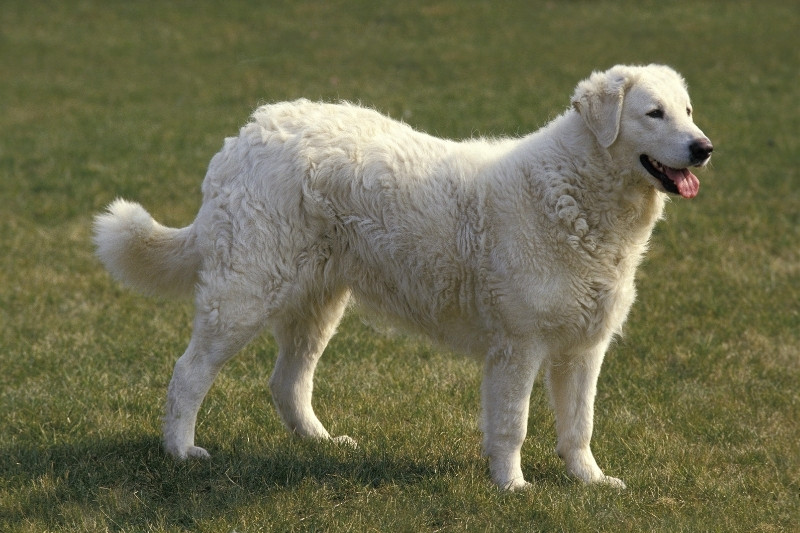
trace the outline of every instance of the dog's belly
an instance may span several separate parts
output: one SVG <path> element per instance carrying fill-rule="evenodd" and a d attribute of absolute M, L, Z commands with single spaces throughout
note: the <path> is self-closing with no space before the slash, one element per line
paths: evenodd
<path fill-rule="evenodd" d="M 480 281 L 462 265 L 457 267 L 441 257 L 435 262 L 423 253 L 415 262 L 398 262 L 392 257 L 355 257 L 351 255 L 345 263 L 344 283 L 351 289 L 352 295 L 366 321 L 425 335 L 438 344 L 456 351 L 479 355 L 485 352 L 491 331 L 491 326 L 482 302 Z"/>

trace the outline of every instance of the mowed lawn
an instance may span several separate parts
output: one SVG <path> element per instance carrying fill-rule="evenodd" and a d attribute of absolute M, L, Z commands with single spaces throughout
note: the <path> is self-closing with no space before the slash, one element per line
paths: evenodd
<path fill-rule="evenodd" d="M 798 98 L 800 4 L 790 0 L 753 2 L 640 1 L 247 2 L 132 2 L 4 0 L 0 9 L 0 531 L 103 531 L 797 531 L 800 525 L 800 116 Z M 359 442 L 358 450 L 296 440 L 287 435 L 270 403 L 267 382 L 277 350 L 269 335 L 254 342 L 224 369 L 200 411 L 197 441 L 212 453 L 211 461 L 172 462 L 160 449 L 160 417 L 172 366 L 189 341 L 192 303 L 144 298 L 115 285 L 92 254 L 91 217 L 117 196 L 141 202 L 163 224 L 187 226 L 200 206 L 200 185 L 209 159 L 260 103 L 299 98 L 358 101 L 433 134 L 453 138 L 524 135 L 565 110 L 577 81 L 614 63 L 670 63 L 688 79 L 698 122 L 717 147 L 710 167 L 700 171 L 700 195 L 669 203 L 638 277 L 638 296 L 623 336 L 610 350 L 600 378 L 594 441 L 595 456 L 607 473 L 626 480 L 627 491 L 584 486 L 567 476 L 556 454 L 553 421 L 542 385 L 534 387 L 522 468 L 534 487 L 525 493 L 504 494 L 490 484 L 478 428 L 480 365 L 438 350 L 419 339 L 390 334 L 349 314 L 324 356 L 317 373 L 314 406 L 333 434 L 349 434 Z"/>

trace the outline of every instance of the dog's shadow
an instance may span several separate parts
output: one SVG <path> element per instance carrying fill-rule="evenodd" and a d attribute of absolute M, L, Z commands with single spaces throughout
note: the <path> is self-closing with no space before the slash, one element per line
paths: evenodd
<path fill-rule="evenodd" d="M 440 455 L 427 460 L 378 449 L 352 448 L 331 443 L 301 441 L 287 437 L 268 449 L 252 454 L 253 443 L 231 443 L 225 451 L 213 450 L 211 460 L 175 461 L 164 454 L 158 436 L 128 439 L 86 440 L 75 443 L 50 446 L 22 445 L 1 450 L 5 465 L 0 467 L 7 488 L 21 495 L 13 505 L 0 507 L 0 522 L 19 527 L 26 522 L 56 524 L 65 522 L 65 510 L 74 513 L 85 505 L 87 510 L 101 508 L 103 515 L 122 528 L 138 528 L 159 520 L 190 527 L 198 519 L 230 515 L 235 518 L 238 507 L 256 500 L 264 502 L 285 489 L 314 491 L 319 485 L 344 495 L 366 488 L 379 488 L 385 485 L 410 485 L 427 482 L 443 474 L 457 475 L 471 471 L 467 458 Z"/>

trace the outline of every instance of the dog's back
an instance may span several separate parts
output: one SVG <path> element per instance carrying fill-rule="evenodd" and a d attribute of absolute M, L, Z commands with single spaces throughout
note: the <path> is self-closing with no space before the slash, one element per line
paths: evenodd
<path fill-rule="evenodd" d="M 481 272 L 487 268 L 487 201 L 491 181 L 480 172 L 518 141 L 457 143 L 432 137 L 370 110 L 350 105 L 319 104 L 303 100 L 259 108 L 237 137 L 228 139 L 222 151 L 213 158 L 203 188 L 205 200 L 197 221 L 201 239 L 210 244 L 223 232 L 235 243 L 237 261 L 254 261 L 252 265 L 239 265 L 235 268 L 268 270 L 268 278 L 291 278 L 293 282 L 348 287 L 363 308 L 427 334 L 453 347 L 483 350 L 486 345 L 477 342 L 488 327 L 481 316 Z M 255 231 L 234 230 L 245 227 L 259 228 Z"/>

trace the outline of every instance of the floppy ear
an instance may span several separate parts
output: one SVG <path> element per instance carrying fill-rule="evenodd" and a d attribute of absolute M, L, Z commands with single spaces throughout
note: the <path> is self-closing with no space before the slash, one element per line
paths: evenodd
<path fill-rule="evenodd" d="M 619 132 L 620 119 L 625 92 L 629 85 L 629 77 L 620 69 L 614 69 L 601 73 L 593 73 L 590 78 L 579 83 L 576 89 L 572 100 L 572 104 L 602 146 L 607 149 L 616 139 Z"/>

